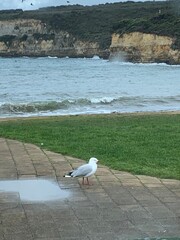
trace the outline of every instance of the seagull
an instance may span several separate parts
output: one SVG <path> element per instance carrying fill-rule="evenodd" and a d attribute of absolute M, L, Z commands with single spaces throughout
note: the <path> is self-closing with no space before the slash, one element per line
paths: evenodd
<path fill-rule="evenodd" d="M 97 165 L 98 159 L 94 157 L 92 157 L 87 164 L 82 165 L 76 169 L 75 169 L 71 171 L 65 175 L 63 176 L 66 177 L 83 177 L 82 184 L 85 185 L 85 177 L 87 180 L 87 184 L 90 185 L 88 177 L 89 177 L 95 173 L 97 169 Z"/>

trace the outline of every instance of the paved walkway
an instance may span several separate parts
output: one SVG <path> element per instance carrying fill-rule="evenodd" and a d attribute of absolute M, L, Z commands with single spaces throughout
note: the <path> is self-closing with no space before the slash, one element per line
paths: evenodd
<path fill-rule="evenodd" d="M 133 175 L 129 173 L 111 170 L 103 166 L 99 166 L 96 176 L 92 177 L 93 186 L 81 186 L 78 179 L 67 178 L 63 178 L 63 174 L 72 168 L 77 166 L 84 161 L 48 151 L 45 151 L 34 145 L 30 144 L 24 144 L 20 142 L 12 140 L 7 140 L 0 138 L 0 180 L 5 180 L 27 178 L 44 178 L 55 179 L 61 188 L 68 191 L 72 194 L 66 199 L 53 202 L 23 202 L 17 193 L 7 192 L 0 191 L 0 240 L 56 240 L 60 239 L 67 240 L 119 240 L 138 239 L 163 238 L 180 239 L 180 181 L 174 180 L 161 180 L 157 178 L 145 176 Z"/>

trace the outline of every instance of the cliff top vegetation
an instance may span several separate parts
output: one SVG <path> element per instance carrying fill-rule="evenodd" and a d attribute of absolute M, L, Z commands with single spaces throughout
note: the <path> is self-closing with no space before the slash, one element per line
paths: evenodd
<path fill-rule="evenodd" d="M 82 40 L 97 41 L 104 50 L 110 46 L 112 33 L 119 33 L 121 34 L 129 32 L 138 31 L 148 33 L 152 33 L 174 37 L 176 37 L 176 41 L 173 47 L 180 49 L 180 7 L 179 0 L 170 0 L 168 1 L 163 1 L 135 2 L 131 1 L 111 4 L 104 4 L 93 6 L 87 6 L 75 5 L 52 7 L 42 8 L 38 10 L 30 11 L 24 11 L 20 9 L 14 10 L 8 10 L 0 11 L 0 20 L 29 19 L 39 19 L 46 23 L 48 27 L 56 31 L 63 30 L 72 34 L 77 38 Z"/>

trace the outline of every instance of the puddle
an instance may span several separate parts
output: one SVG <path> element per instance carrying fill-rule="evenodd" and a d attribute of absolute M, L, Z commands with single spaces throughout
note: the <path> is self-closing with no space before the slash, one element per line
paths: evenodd
<path fill-rule="evenodd" d="M 56 182 L 48 180 L 42 179 L 35 179 L 31 180 L 14 180 L 0 181 L 0 193 L 3 192 L 13 192 L 18 193 L 22 201 L 33 201 L 37 202 L 48 201 L 52 201 L 67 198 L 70 194 L 71 193 L 66 190 L 62 190 Z"/>

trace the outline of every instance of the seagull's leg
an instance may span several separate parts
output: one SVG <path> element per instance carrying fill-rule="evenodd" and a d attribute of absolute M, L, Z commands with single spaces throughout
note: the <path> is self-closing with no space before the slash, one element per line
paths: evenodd
<path fill-rule="evenodd" d="M 84 178 L 83 176 L 82 185 L 85 185 Z"/>
<path fill-rule="evenodd" d="M 88 177 L 87 178 L 87 184 L 90 185 Z"/>

